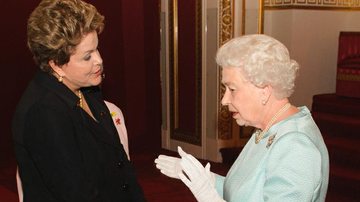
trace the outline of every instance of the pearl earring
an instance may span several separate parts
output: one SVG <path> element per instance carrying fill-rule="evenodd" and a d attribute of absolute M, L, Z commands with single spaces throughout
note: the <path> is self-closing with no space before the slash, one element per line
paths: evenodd
<path fill-rule="evenodd" d="M 62 83 L 63 81 L 63 76 L 59 76 L 58 81 L 58 82 Z"/>

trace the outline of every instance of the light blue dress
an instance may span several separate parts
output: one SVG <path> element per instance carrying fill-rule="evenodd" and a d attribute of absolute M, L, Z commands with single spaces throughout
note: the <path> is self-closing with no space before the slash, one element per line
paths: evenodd
<path fill-rule="evenodd" d="M 223 199 L 229 202 L 259 202 L 264 201 L 285 202 L 305 202 L 312 201 L 321 202 L 325 201 L 328 184 L 329 170 L 329 161 L 328 152 L 320 132 L 314 121 L 307 107 L 300 107 L 299 112 L 284 120 L 272 126 L 259 143 L 255 145 L 255 135 L 252 136 L 229 171 L 226 177 L 216 175 L 216 188 L 218 192 Z"/>

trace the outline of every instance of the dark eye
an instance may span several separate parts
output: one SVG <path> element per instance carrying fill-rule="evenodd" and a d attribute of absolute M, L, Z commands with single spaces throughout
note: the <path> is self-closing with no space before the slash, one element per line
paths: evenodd
<path fill-rule="evenodd" d="M 84 58 L 85 61 L 89 61 L 91 59 L 91 55 L 89 54 L 90 55 L 86 55 Z"/>

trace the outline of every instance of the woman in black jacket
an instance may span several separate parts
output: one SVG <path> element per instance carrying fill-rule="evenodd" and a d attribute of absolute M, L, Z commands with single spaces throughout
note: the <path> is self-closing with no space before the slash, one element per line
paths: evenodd
<path fill-rule="evenodd" d="M 98 36 L 104 28 L 104 18 L 92 5 L 79 0 L 43 0 L 30 16 L 28 23 L 28 45 L 40 70 L 29 84 L 18 105 L 13 122 L 13 135 L 17 160 L 24 193 L 24 201 L 47 202 L 55 201 L 86 202 L 145 201 L 142 190 L 138 183 L 132 166 L 127 157 L 112 120 L 109 111 L 104 102 L 98 85 L 102 82 L 103 62 L 98 50 Z"/>

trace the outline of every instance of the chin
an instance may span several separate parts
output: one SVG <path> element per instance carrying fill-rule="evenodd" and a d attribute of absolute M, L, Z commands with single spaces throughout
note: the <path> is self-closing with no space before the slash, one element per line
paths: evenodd
<path fill-rule="evenodd" d="M 101 79 L 97 79 L 92 82 L 93 87 L 94 86 L 97 86 L 101 84 L 102 83 L 102 79 L 100 78 Z"/>
<path fill-rule="evenodd" d="M 240 119 L 236 119 L 236 123 L 240 126 L 246 126 L 246 122 L 244 120 Z"/>

